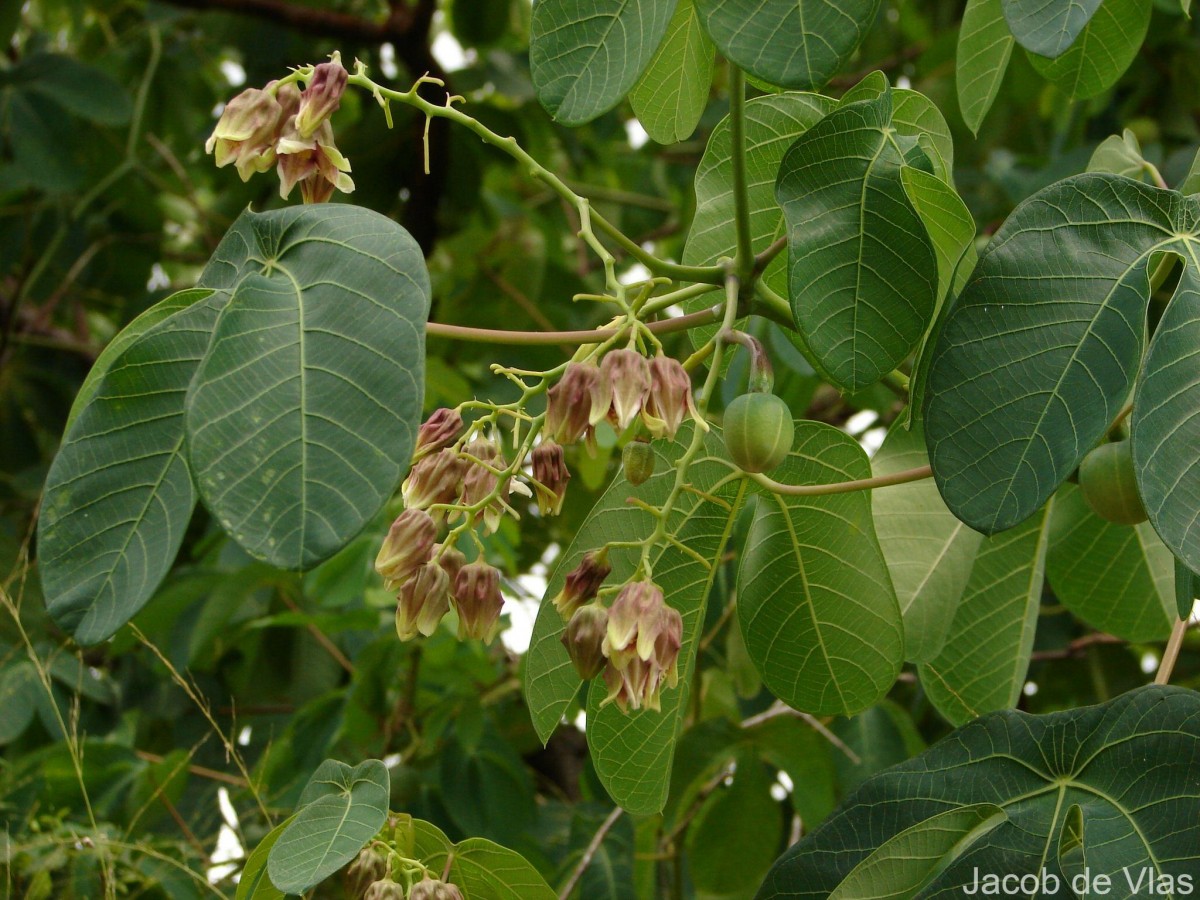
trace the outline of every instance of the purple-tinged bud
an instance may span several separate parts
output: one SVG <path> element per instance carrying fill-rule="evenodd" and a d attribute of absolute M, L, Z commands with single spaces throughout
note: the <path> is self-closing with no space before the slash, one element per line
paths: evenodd
<path fill-rule="evenodd" d="M 301 137 L 309 139 L 317 130 L 340 107 L 340 100 L 346 88 L 349 74 L 340 61 L 340 54 L 336 52 L 332 54 L 330 62 L 317 65 L 303 93 L 296 119 L 296 128 Z"/>
<path fill-rule="evenodd" d="M 552 603 L 563 618 L 569 620 L 581 606 L 595 598 L 601 586 L 613 569 L 608 561 L 608 550 L 603 548 L 585 554 L 576 568 L 567 574 L 563 588 L 553 599 Z"/>
<path fill-rule="evenodd" d="M 501 486 L 500 477 L 492 471 L 506 469 L 508 465 L 499 448 L 493 441 L 483 438 L 476 438 L 463 451 L 481 462 L 470 461 L 464 480 L 463 503 L 470 506 L 481 503 L 490 496 L 497 494 L 496 498 L 475 514 L 484 520 L 485 531 L 494 534 L 505 511 L 509 494 L 514 485 L 513 479 L 507 477 Z M 518 490 L 524 493 L 529 493 L 525 485 L 519 485 Z"/>
<path fill-rule="evenodd" d="M 277 133 L 282 131 L 285 124 L 298 113 L 302 97 L 299 87 L 293 81 L 278 87 L 278 80 L 269 81 L 265 89 L 272 91 L 282 110 L 282 115 Z"/>
<path fill-rule="evenodd" d="M 592 419 L 594 398 L 603 380 L 600 368 L 593 363 L 570 362 L 559 381 L 547 391 L 547 410 L 545 424 L 545 433 L 549 439 L 564 445 L 572 444 L 586 436 L 591 425 L 607 414 L 609 399 L 605 397 L 602 410 L 596 418 Z"/>
<path fill-rule="evenodd" d="M 387 589 L 391 590 L 404 581 L 420 566 L 428 562 L 431 556 L 437 532 L 437 525 L 429 514 L 421 510 L 406 509 L 393 522 L 382 544 L 375 563 L 375 568 L 383 578 Z"/>
<path fill-rule="evenodd" d="M 435 410 L 420 427 L 413 453 L 414 461 L 424 455 L 446 448 L 455 442 L 461 434 L 464 424 L 461 415 L 457 410 L 443 407 Z"/>
<path fill-rule="evenodd" d="M 219 167 L 234 163 L 242 180 L 246 182 L 253 173 L 267 171 L 276 161 L 275 141 L 283 114 L 279 101 L 266 90 L 251 88 L 242 92 L 227 103 L 205 147 L 207 153 L 214 154 L 215 163 Z"/>
<path fill-rule="evenodd" d="M 560 514 L 571 475 L 566 465 L 563 447 L 551 439 L 542 443 L 532 452 L 532 470 L 537 503 L 543 516 Z"/>
<path fill-rule="evenodd" d="M 634 653 L 643 659 L 647 658 L 662 626 L 662 612 L 665 606 L 663 594 L 658 586 L 648 581 L 639 581 L 626 584 L 617 595 L 610 611 L 603 651 L 608 658 L 617 660 Z M 647 652 L 641 652 L 644 646 Z"/>
<path fill-rule="evenodd" d="M 659 355 L 649 362 L 650 378 L 650 389 L 642 412 L 643 420 L 651 434 L 656 438 L 666 437 L 673 441 L 686 413 L 695 413 L 692 396 L 691 380 L 681 363 L 673 358 Z"/>
<path fill-rule="evenodd" d="M 602 648 L 609 661 L 604 675 L 609 691 L 603 703 L 615 702 L 622 710 L 646 708 L 659 711 L 661 691 L 664 683 L 674 686 L 678 680 L 677 661 L 682 641 L 682 619 L 678 611 L 665 605 L 660 588 L 648 582 L 637 582 L 626 586 L 613 604 Z"/>
<path fill-rule="evenodd" d="M 352 170 L 349 163 L 336 147 L 332 130 L 328 121 L 321 123 L 312 136 L 304 137 L 297 132 L 294 118 L 286 122 L 282 134 L 276 143 L 277 167 L 281 185 L 280 194 L 285 200 L 296 185 L 307 179 L 325 180 L 331 187 L 346 193 L 354 191 L 354 184 L 348 173 Z M 324 189 L 318 190 L 310 184 L 307 195 L 314 197 L 324 193 Z"/>
<path fill-rule="evenodd" d="M 440 566 L 446 571 L 451 585 L 454 584 L 459 571 L 463 568 L 466 563 L 465 555 L 455 547 L 441 549 L 442 545 L 435 545 L 434 552 Z"/>
<path fill-rule="evenodd" d="M 402 886 L 388 877 L 371 884 L 363 896 L 363 900 L 405 900 L 404 890 Z"/>
<path fill-rule="evenodd" d="M 502 609 L 503 601 L 500 589 L 500 573 L 496 568 L 480 561 L 465 565 L 457 574 L 454 584 L 454 601 L 459 619 L 458 636 L 460 640 L 471 639 L 490 641 L 494 635 Z"/>
<path fill-rule="evenodd" d="M 431 879 L 427 877 L 420 882 L 413 886 L 409 896 L 409 900 L 463 900 L 463 896 L 458 887 L 439 880 Z"/>
<path fill-rule="evenodd" d="M 347 869 L 345 875 L 347 892 L 353 896 L 361 896 L 367 892 L 373 884 L 386 878 L 389 873 L 387 857 L 373 847 L 368 846 L 360 851 L 358 856 Z"/>
<path fill-rule="evenodd" d="M 602 360 L 601 369 L 611 386 L 611 408 L 608 415 L 619 430 L 624 430 L 639 414 L 648 395 L 651 385 L 650 369 L 646 359 L 634 349 L 610 351 Z"/>
<path fill-rule="evenodd" d="M 416 463 L 403 483 L 402 491 L 406 507 L 414 509 L 426 509 L 435 504 L 451 504 L 456 501 L 463 487 L 463 481 L 469 465 L 451 449 L 444 449 L 433 454 L 425 456 Z"/>
<path fill-rule="evenodd" d="M 682 636 L 683 624 L 681 615 L 674 607 L 664 606 L 664 622 L 654 645 L 653 658 L 656 664 L 665 677 L 666 683 L 671 687 L 676 687 L 678 680 L 677 660 L 682 646 Z"/>
<path fill-rule="evenodd" d="M 419 633 L 427 637 L 433 634 L 441 620 L 450 607 L 450 582 L 445 570 L 437 564 L 427 563 L 419 568 L 412 576 L 401 585 L 397 596 L 396 629 L 401 640 L 410 640 Z"/>
<path fill-rule="evenodd" d="M 575 668 L 583 680 L 592 680 L 604 669 L 605 661 L 602 646 L 607 627 L 608 613 L 604 607 L 596 603 L 591 603 L 576 610 L 567 625 L 561 639 Z"/>

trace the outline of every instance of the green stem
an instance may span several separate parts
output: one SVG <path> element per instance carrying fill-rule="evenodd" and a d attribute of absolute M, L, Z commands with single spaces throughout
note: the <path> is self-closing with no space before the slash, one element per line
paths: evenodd
<path fill-rule="evenodd" d="M 775 292 L 760 279 L 755 284 L 755 305 L 753 311 L 789 328 L 795 328 L 795 319 L 788 301 Z"/>
<path fill-rule="evenodd" d="M 752 244 L 746 163 L 745 98 L 744 73 L 736 66 L 731 66 L 732 72 L 730 92 L 731 153 L 737 246 L 735 262 L 735 271 L 741 280 L 746 281 L 753 277 L 756 264 Z"/>
<path fill-rule="evenodd" d="M 636 326 L 628 324 L 618 328 L 606 328 L 590 330 L 537 332 L 479 328 L 432 322 L 426 324 L 427 334 L 469 342 L 495 343 L 516 346 L 554 345 L 564 343 L 594 343 L 608 340 L 626 334 Z M 686 331 L 716 321 L 720 315 L 720 306 L 685 315 L 653 322 L 644 326 L 657 335 Z"/>
<path fill-rule="evenodd" d="M 833 483 L 809 485 L 792 485 L 778 482 L 764 474 L 758 473 L 748 474 L 752 480 L 776 494 L 788 496 L 819 496 L 851 492 L 907 483 L 932 477 L 932 469 L 927 465 L 883 476 Z"/>
<path fill-rule="evenodd" d="M 705 283 L 696 284 L 658 296 L 647 302 L 641 309 L 642 315 L 648 316 L 689 300 L 719 290 L 719 286 Z"/>

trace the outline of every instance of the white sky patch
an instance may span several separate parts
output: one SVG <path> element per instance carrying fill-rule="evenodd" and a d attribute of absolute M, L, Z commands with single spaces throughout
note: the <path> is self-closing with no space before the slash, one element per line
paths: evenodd
<path fill-rule="evenodd" d="M 432 54 L 446 72 L 458 71 L 464 68 L 473 60 L 475 55 L 473 51 L 466 51 L 453 35 L 446 30 L 442 28 L 433 42 L 431 49 Z"/>
<path fill-rule="evenodd" d="M 230 86 L 235 87 L 240 87 L 246 82 L 246 72 L 243 66 L 235 60 L 227 59 L 220 62 L 220 69 Z"/>
<path fill-rule="evenodd" d="M 170 280 L 161 264 L 156 261 L 151 268 L 151 274 L 146 286 L 147 291 L 153 291 L 161 289 L 167 289 L 170 285 Z"/>
<path fill-rule="evenodd" d="M 581 732 L 586 732 L 587 715 L 585 710 L 581 709 L 577 714 L 572 724 Z"/>
<path fill-rule="evenodd" d="M 1037 695 L 1039 689 L 1037 684 L 1031 681 L 1027 681 L 1023 687 L 1022 692 L 1025 696 L 1030 697 Z"/>
<path fill-rule="evenodd" d="M 238 745 L 244 747 L 249 745 L 252 737 L 252 730 L 251 726 L 244 726 L 239 733 L 236 741 Z"/>
<path fill-rule="evenodd" d="M 872 425 L 879 417 L 877 412 L 873 410 L 862 410 L 849 417 L 845 425 L 845 430 L 854 434 L 862 433 Z"/>
<path fill-rule="evenodd" d="M 506 648 L 514 653 L 523 654 L 528 649 L 541 600 L 547 590 L 548 565 L 560 552 L 559 544 L 551 544 L 544 553 L 540 561 L 533 566 L 528 573 L 519 576 L 515 579 L 522 596 L 506 594 L 504 611 L 509 615 L 510 624 L 500 636 Z"/>
<path fill-rule="evenodd" d="M 635 262 L 625 271 L 617 277 L 621 284 L 628 285 L 648 281 L 652 276 L 650 272 L 642 263 Z"/>
<path fill-rule="evenodd" d="M 895 86 L 900 89 L 911 89 L 911 80 L 905 75 L 898 75 Z"/>
<path fill-rule="evenodd" d="M 1159 658 L 1155 653 L 1147 652 L 1142 655 L 1140 662 L 1140 668 L 1144 674 L 1150 674 L 1155 673 L 1159 665 Z"/>
<path fill-rule="evenodd" d="M 399 70 L 397 65 L 394 45 L 388 42 L 380 46 L 379 59 L 379 65 L 381 73 L 386 77 L 390 79 L 396 78 L 399 74 Z"/>
<path fill-rule="evenodd" d="M 624 124 L 628 142 L 632 149 L 637 150 L 644 146 L 649 140 L 649 136 L 639 121 L 635 119 L 627 119 Z"/>
<path fill-rule="evenodd" d="M 870 429 L 862 435 L 859 442 L 865 450 L 868 456 L 873 456 L 880 448 L 887 434 L 887 429 L 882 427 L 878 427 Z"/>
<path fill-rule="evenodd" d="M 216 849 L 210 859 L 211 866 L 205 872 L 210 883 L 215 883 L 227 877 L 238 868 L 237 860 L 244 858 L 245 851 L 237 835 L 238 821 L 236 813 L 229 798 L 228 791 L 224 788 L 218 788 L 218 804 L 224 821 L 219 831 Z"/>

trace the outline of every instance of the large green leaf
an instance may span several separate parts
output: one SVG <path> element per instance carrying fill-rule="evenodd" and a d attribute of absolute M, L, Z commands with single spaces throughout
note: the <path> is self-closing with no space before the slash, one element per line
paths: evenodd
<path fill-rule="evenodd" d="M 423 400 L 424 326 L 429 304 L 429 282 L 420 250 L 403 228 L 379 214 L 347 205 L 313 205 L 263 213 L 244 212 L 213 259 L 231 296 L 186 400 L 189 455 L 201 496 L 221 524 L 250 555 L 282 568 L 306 569 L 341 549 L 383 506 L 407 469 Z"/>
<path fill-rule="evenodd" d="M 1015 41 L 1031 53 L 1048 58 L 1060 57 L 1072 45 L 1101 5 L 1102 0 L 1052 0 L 1048 3 L 1041 0 L 1002 0 L 1004 16 Z"/>
<path fill-rule="evenodd" d="M 1130 641 L 1163 640 L 1169 635 L 1175 616 L 1174 564 L 1172 555 L 1147 522 L 1132 526 L 1107 522 L 1090 510 L 1077 486 L 1065 483 L 1055 498 L 1045 572 L 1058 600 L 1079 618 L 1095 628 Z"/>
<path fill-rule="evenodd" d="M 1068 50 L 1053 60 L 1030 53 L 1029 59 L 1038 72 L 1066 93 L 1072 99 L 1085 99 L 1101 93 L 1116 83 L 1137 55 L 1148 30 L 1153 0 L 1104 0 Z"/>
<path fill-rule="evenodd" d="M 925 419 L 926 436 L 937 484 L 952 512 L 985 534 L 1003 530 L 1025 519 L 1046 501 L 1108 428 L 1130 392 L 1143 347 L 1151 259 L 1177 241 L 1176 228 L 1187 213 L 1178 195 L 1117 176 L 1088 173 L 1053 184 L 1021 204 L 998 231 L 946 319 L 930 367 Z"/>
<path fill-rule="evenodd" d="M 280 900 L 286 895 L 271 883 L 267 873 L 267 865 L 270 852 L 280 837 L 293 821 L 294 816 L 289 817 L 274 828 L 260 841 L 258 845 L 248 856 L 241 872 L 234 900 Z"/>
<path fill-rule="evenodd" d="M 870 498 L 864 491 L 812 497 L 793 497 L 771 494 L 759 497 L 738 573 L 738 618 L 748 649 L 770 691 L 796 709 L 822 714 L 849 715 L 872 705 L 891 687 L 903 661 L 904 643 L 901 615 L 871 518 Z M 816 484 L 869 478 L 870 465 L 861 447 L 842 431 L 818 422 L 798 422 L 793 452 L 772 476 L 790 484 Z"/>
<path fill-rule="evenodd" d="M 435 827 L 423 822 L 415 822 L 418 827 L 416 849 L 420 859 L 434 872 L 442 873 L 449 861 L 448 881 L 459 888 L 465 900 L 555 900 L 556 895 L 532 864 L 519 854 L 487 839 L 473 837 L 454 845 Z"/>
<path fill-rule="evenodd" d="M 697 0 L 703 25 L 724 56 L 753 76 L 782 87 L 808 90 L 820 89 L 839 71 L 860 46 L 879 9 L 879 0 Z"/>
<path fill-rule="evenodd" d="M 267 871 L 272 884 L 282 892 L 292 894 L 303 893 L 354 859 L 362 848 L 379 832 L 387 818 L 390 784 L 387 767 L 380 760 L 368 760 L 354 767 L 331 759 L 325 761 L 314 773 L 301 795 L 296 814 L 269 851 Z"/>
<path fill-rule="evenodd" d="M 701 27 L 693 0 L 679 0 L 662 42 L 650 63 L 629 96 L 633 110 L 651 138 L 663 145 L 685 140 L 691 136 L 706 108 L 710 93 L 715 57 L 713 45 Z"/>
<path fill-rule="evenodd" d="M 144 605 L 172 565 L 197 498 L 183 448 L 185 395 L 208 344 L 217 314 L 228 295 L 199 293 L 196 302 L 175 310 L 176 297 L 162 301 L 171 312 L 159 319 L 157 308 L 145 315 L 157 321 L 143 331 L 144 317 L 134 321 L 135 338 L 123 341 L 118 357 L 100 360 L 107 367 L 98 381 L 84 384 L 89 399 L 75 414 L 48 474 L 39 523 L 39 566 L 49 614 L 81 643 L 96 643 L 112 635 Z"/>
<path fill-rule="evenodd" d="M 955 518 L 941 499 L 934 482 L 925 480 L 873 490 L 872 509 L 881 548 L 886 559 L 903 617 L 906 658 L 920 663 L 932 659 L 940 652 L 971 573 L 982 536 Z M 910 430 L 895 425 L 872 460 L 872 475 L 884 476 L 928 464 L 923 435 L 918 426 Z"/>
<path fill-rule="evenodd" d="M 950 721 L 959 725 L 983 713 L 1015 706 L 1025 682 L 1033 645 L 1042 591 L 1049 529 L 1047 507 L 1019 527 L 988 538 L 980 545 L 964 594 L 951 623 L 941 653 L 918 669 L 922 684 L 931 702 Z"/>
<path fill-rule="evenodd" d="M 540 0 L 534 5 L 530 43 L 530 62 L 534 87 L 539 100 L 557 121 L 566 125 L 582 124 L 613 108 L 632 88 L 653 57 L 666 32 L 677 0 Z"/>
<path fill-rule="evenodd" d="M 776 194 L 787 221 L 789 245 L 789 294 L 795 319 L 809 347 L 838 385 L 852 391 L 873 385 L 913 351 L 932 320 L 939 285 L 935 252 L 921 219 L 905 193 L 900 173 L 914 153 L 925 156 L 910 138 L 902 144 L 891 127 L 892 97 L 888 91 L 876 98 L 841 106 L 799 137 L 780 165 Z"/>
<path fill-rule="evenodd" d="M 651 555 L 655 581 L 663 590 L 667 603 L 681 611 L 684 623 L 684 645 L 679 657 L 679 687 L 663 690 L 660 713 L 651 710 L 623 713 L 614 705 L 598 708 L 606 690 L 598 680 L 589 697 L 588 728 L 592 758 L 602 781 L 615 801 L 633 813 L 657 812 L 665 801 L 674 749 L 686 700 L 707 594 L 746 490 L 744 480 L 727 481 L 730 471 L 719 434 L 714 427 L 705 438 L 705 445 L 689 467 L 689 481 L 700 492 L 712 492 L 720 481 L 727 480 L 714 494 L 721 502 L 712 502 L 694 491 L 685 491 L 676 500 L 668 534 L 700 557 L 671 545 L 657 548 Z M 537 733 L 546 742 L 579 689 L 580 681 L 560 641 L 564 624 L 549 599 L 559 593 L 566 576 L 587 552 L 612 541 L 626 540 L 653 532 L 654 520 L 648 513 L 626 502 L 631 497 L 661 507 L 675 481 L 675 465 L 691 436 L 691 425 L 682 428 L 675 442 L 655 441 L 656 474 L 635 489 L 619 474 L 590 513 L 549 577 L 547 593 L 536 620 L 525 665 L 525 693 Z M 631 576 L 641 556 L 641 548 L 613 547 L 608 560 L 614 569 L 607 582 L 617 586 Z"/>
<path fill-rule="evenodd" d="M 1081 809 L 1086 860 L 1093 876 L 1108 875 L 1114 897 L 1134 897 L 1125 880 L 1125 869 L 1136 880 L 1146 866 L 1156 875 L 1195 877 L 1200 861 L 1200 824 L 1195 815 L 1200 793 L 1200 697 L 1193 691 L 1168 687 L 1149 687 L 1124 695 L 1104 705 L 1038 716 L 1011 711 L 993 713 L 962 728 L 918 757 L 869 779 L 825 825 L 793 847 L 779 860 L 759 891 L 758 900 L 824 900 L 865 858 L 906 830 L 961 806 L 988 803 L 1002 808 L 1008 818 L 953 857 L 920 894 L 920 898 L 958 899 L 976 883 L 976 873 L 1002 875 L 1040 875 L 1042 868 L 1062 879 L 1057 850 L 1063 823 L 1075 804 Z M 1065 899 L 1074 895 L 1061 880 L 1059 890 L 1038 895 Z M 1181 897 L 1185 887 L 1179 882 L 1171 895 Z"/>
<path fill-rule="evenodd" d="M 976 134 L 998 93 L 1011 56 L 1014 40 L 1005 19 L 1002 0 L 968 0 L 960 28 L 956 58 L 956 89 L 960 110 L 967 126 Z"/>

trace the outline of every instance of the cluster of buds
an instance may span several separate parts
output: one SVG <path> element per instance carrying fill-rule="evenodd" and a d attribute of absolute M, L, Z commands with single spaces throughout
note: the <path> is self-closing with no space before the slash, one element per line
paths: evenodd
<path fill-rule="evenodd" d="M 623 712 L 645 708 L 659 710 L 663 684 L 674 687 L 678 678 L 677 663 L 682 641 L 682 619 L 678 611 L 666 604 L 661 589 L 650 581 L 633 581 L 623 586 L 609 610 L 596 598 L 603 581 L 611 572 L 605 550 L 589 552 L 574 570 L 568 574 L 563 588 L 552 602 L 567 623 L 561 640 L 581 679 L 590 680 L 603 673 L 608 690 L 604 704 L 615 702 Z"/>
<path fill-rule="evenodd" d="M 411 886 L 406 900 L 464 900 L 463 895 L 457 886 L 426 875 L 421 881 Z M 363 896 L 364 900 L 405 900 L 405 889 L 389 876 L 370 884 Z"/>
<path fill-rule="evenodd" d="M 388 858 L 370 845 L 361 850 L 358 856 L 347 869 L 345 874 L 347 893 L 353 896 L 362 896 L 369 892 L 374 884 L 389 877 Z"/>
<path fill-rule="evenodd" d="M 248 88 L 229 101 L 205 146 L 206 152 L 214 155 L 218 168 L 233 163 L 243 181 L 248 181 L 252 174 L 265 172 L 274 166 L 279 173 L 281 197 L 286 199 L 298 183 L 305 203 L 326 202 L 335 189 L 348 193 L 354 190 L 349 163 L 336 147 L 329 116 L 338 109 L 349 75 L 335 52 L 330 62 L 316 65 L 303 93 L 294 83 L 271 82 L 264 89 Z"/>
<path fill-rule="evenodd" d="M 653 437 L 673 439 L 687 413 L 696 414 L 692 396 L 691 380 L 681 364 L 673 358 L 661 355 L 649 361 L 634 349 L 622 349 L 608 352 L 598 365 L 591 361 L 569 363 L 561 379 L 547 392 L 546 434 L 558 444 L 571 444 L 584 439 L 590 446 L 594 444 L 594 428 L 600 421 L 607 420 L 619 431 L 626 429 L 639 415 Z"/>

